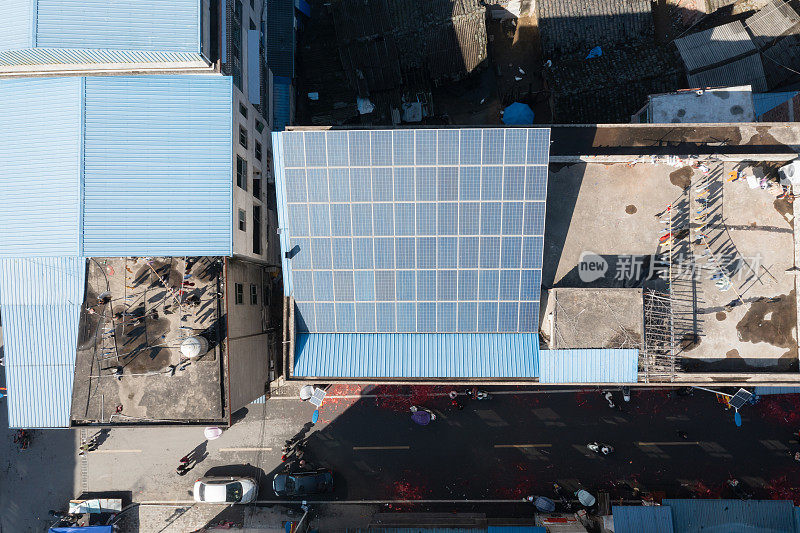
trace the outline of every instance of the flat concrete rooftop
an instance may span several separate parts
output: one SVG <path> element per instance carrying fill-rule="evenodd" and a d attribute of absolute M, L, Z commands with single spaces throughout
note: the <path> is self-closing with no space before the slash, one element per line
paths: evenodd
<path fill-rule="evenodd" d="M 550 349 L 612 348 L 617 349 L 641 349 L 643 340 L 643 292 L 641 288 L 569 288 L 563 287 L 548 290 L 543 298 L 543 308 L 541 332 Z"/>
<path fill-rule="evenodd" d="M 792 372 L 798 369 L 796 278 L 790 270 L 795 264 L 795 241 L 792 204 L 777 198 L 781 188 L 769 181 L 766 189 L 752 188 L 744 178 L 728 181 L 730 171 L 737 170 L 740 175 L 774 176 L 776 166 L 716 162 L 707 164 L 709 173 L 681 164 L 551 164 L 548 194 L 543 279 L 543 288 L 556 287 L 636 287 L 664 291 L 671 282 L 676 320 L 676 342 L 682 372 Z M 582 257 L 587 251 L 598 264 L 607 263 L 607 270 L 596 279 L 581 272 Z M 671 260 L 672 269 L 663 266 Z M 724 276 L 731 284 L 719 281 Z"/>
<path fill-rule="evenodd" d="M 220 345 L 225 335 L 225 327 L 221 319 L 224 288 L 223 262 L 220 258 L 95 258 L 88 261 L 87 287 L 81 320 L 72 409 L 72 423 L 85 423 L 220 422 L 224 420 L 223 397 L 223 368 Z M 190 336 L 203 336 L 208 342 L 209 352 L 190 361 L 181 354 L 181 343 Z M 114 375 L 121 368 L 121 376 Z"/>

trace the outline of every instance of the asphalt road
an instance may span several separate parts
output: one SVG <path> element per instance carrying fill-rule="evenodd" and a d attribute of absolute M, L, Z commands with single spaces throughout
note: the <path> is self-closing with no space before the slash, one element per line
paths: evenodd
<path fill-rule="evenodd" d="M 674 497 L 715 497 L 731 495 L 724 488 L 729 477 L 736 477 L 762 498 L 784 493 L 785 486 L 800 486 L 800 464 L 791 459 L 790 452 L 800 449 L 791 431 L 800 427 L 796 398 L 774 397 L 742 409 L 743 427 L 735 427 L 732 411 L 726 411 L 710 393 L 697 392 L 691 397 L 669 397 L 666 392 L 634 392 L 632 402 L 611 410 L 598 391 L 573 394 L 495 394 L 490 401 L 466 401 L 463 411 L 451 407 L 447 398 L 435 397 L 426 401 L 440 416 L 425 428 L 414 424 L 399 401 L 381 405 L 377 399 L 359 400 L 341 410 L 327 427 L 310 435 L 308 449 L 310 458 L 335 469 L 341 481 L 336 497 L 351 499 L 516 499 L 531 494 L 551 495 L 554 480 L 570 489 L 608 490 L 614 497 L 631 498 L 633 486 L 644 492 L 659 491 Z M 612 444 L 616 452 L 610 457 L 599 457 L 584 446 L 592 440 Z M 686 440 L 677 433 L 686 432 Z"/>
<path fill-rule="evenodd" d="M 663 391 L 634 391 L 632 401 L 621 409 L 610 409 L 598 390 L 541 394 L 528 389 L 506 389 L 483 402 L 464 400 L 463 410 L 455 409 L 444 394 L 448 389 L 381 387 L 362 397 L 360 387 L 336 387 L 321 410 L 319 422 L 311 427 L 312 406 L 293 398 L 273 398 L 265 405 L 251 405 L 247 414 L 217 440 L 205 442 L 201 428 L 114 428 L 97 451 L 89 453 L 84 464 L 77 454 L 78 434 L 72 430 L 36 431 L 30 450 L 18 451 L 11 442 L 11 433 L 6 430 L 6 446 L 0 447 L 5 475 L 0 478 L 1 531 L 41 531 L 48 509 L 66 506 L 67 500 L 84 492 L 119 491 L 136 502 L 188 502 L 193 481 L 201 475 L 244 474 L 260 479 L 259 501 L 276 500 L 270 489 L 272 475 L 287 466 L 280 460 L 283 442 L 299 434 L 306 436 L 306 458 L 310 464 L 334 469 L 336 490 L 323 498 L 338 501 L 476 500 L 517 501 L 529 494 L 551 495 L 554 480 L 572 490 L 609 491 L 613 498 L 632 499 L 632 486 L 643 492 L 658 491 L 669 497 L 730 497 L 724 482 L 734 475 L 760 497 L 799 498 L 800 463 L 793 461 L 790 453 L 800 448 L 791 433 L 800 427 L 800 397 L 772 397 L 742 409 L 743 427 L 735 427 L 732 413 L 718 404 L 712 394 L 697 391 L 692 397 L 670 397 Z M 425 405 L 439 414 L 436 420 L 426 427 L 413 424 L 408 408 L 411 403 Z M 174 473 L 179 459 L 195 448 L 200 461 L 186 477 Z M 585 443 L 595 440 L 610 443 L 617 449 L 612 457 L 599 457 L 585 448 Z M 685 431 L 688 438 L 684 440 L 676 432 Z"/>

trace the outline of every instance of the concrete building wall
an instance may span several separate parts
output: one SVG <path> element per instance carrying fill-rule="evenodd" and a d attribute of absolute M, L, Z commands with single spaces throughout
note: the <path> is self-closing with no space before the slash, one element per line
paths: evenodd
<path fill-rule="evenodd" d="M 269 373 L 269 343 L 265 289 L 269 279 L 264 267 L 256 263 L 231 258 L 227 263 L 227 281 L 226 285 L 228 342 L 228 359 L 230 411 L 234 412 L 264 394 L 265 386 Z"/>
<path fill-rule="evenodd" d="M 270 121 L 263 114 L 263 109 L 268 106 L 268 97 L 271 92 L 268 73 L 264 63 L 263 34 L 256 47 L 253 39 L 248 38 L 248 32 L 263 30 L 264 0 L 228 0 L 227 5 L 226 35 L 227 39 L 226 54 L 227 70 L 234 78 L 234 119 L 233 123 L 234 143 L 233 157 L 234 179 L 233 210 L 233 245 L 234 255 L 251 260 L 266 262 L 269 256 L 268 234 L 275 231 L 275 226 L 267 223 L 276 216 L 268 214 L 267 201 L 267 184 L 272 181 L 270 167 Z M 263 83 L 251 83 L 254 75 L 267 78 L 266 95 L 249 93 L 249 89 L 259 86 L 259 94 Z M 254 64 L 260 65 L 255 71 L 247 66 Z M 254 54 L 259 56 L 257 62 L 251 61 Z M 243 216 L 244 224 L 239 223 Z"/>

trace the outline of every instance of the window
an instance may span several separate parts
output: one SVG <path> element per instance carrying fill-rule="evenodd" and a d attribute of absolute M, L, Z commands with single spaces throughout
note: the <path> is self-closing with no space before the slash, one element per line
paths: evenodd
<path fill-rule="evenodd" d="M 239 230 L 244 231 L 246 231 L 246 214 L 245 210 L 239 208 L 238 213 L 238 222 Z"/>
<path fill-rule="evenodd" d="M 255 146 L 254 150 L 255 152 L 255 156 L 258 161 L 262 161 L 262 146 L 260 142 L 256 141 L 255 142 Z"/>
<path fill-rule="evenodd" d="M 247 166 L 247 162 L 241 157 L 237 155 L 237 186 L 244 190 L 247 190 L 248 175 Z"/>
<path fill-rule="evenodd" d="M 259 255 L 262 253 L 262 249 L 261 242 L 262 238 L 261 229 L 261 206 L 255 205 L 253 207 L 253 231 L 252 235 L 253 239 L 253 253 Z"/>
<path fill-rule="evenodd" d="M 248 137 L 247 130 L 242 126 L 240 126 L 239 137 L 239 142 L 242 147 L 247 148 L 248 146 Z"/>
<path fill-rule="evenodd" d="M 245 118 L 247 118 L 248 114 L 248 110 L 246 106 L 244 104 L 240 103 L 239 111 L 241 115 Z"/>
<path fill-rule="evenodd" d="M 256 177 L 254 174 L 252 191 L 255 198 L 261 200 L 261 181 L 260 177 Z"/>
<path fill-rule="evenodd" d="M 243 285 L 240 283 L 235 283 L 235 304 L 242 304 L 243 302 Z"/>
<path fill-rule="evenodd" d="M 253 305 L 257 305 L 258 303 L 258 292 L 257 287 L 255 284 L 251 284 L 250 287 L 250 304 Z"/>
<path fill-rule="evenodd" d="M 261 121 L 257 120 L 255 122 L 256 129 L 258 133 L 262 133 L 264 129 L 264 125 Z"/>

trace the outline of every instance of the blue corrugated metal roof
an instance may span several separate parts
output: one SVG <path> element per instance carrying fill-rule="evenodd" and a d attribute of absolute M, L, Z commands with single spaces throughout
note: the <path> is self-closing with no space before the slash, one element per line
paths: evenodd
<path fill-rule="evenodd" d="M 667 506 L 613 506 L 612 510 L 615 533 L 673 533 L 672 515 L 671 508 Z"/>
<path fill-rule="evenodd" d="M 0 180 L 0 194 L 5 203 L 0 215 L 0 257 L 54 256 L 59 255 L 84 256 L 231 255 L 232 251 L 232 83 L 229 77 L 183 76 L 145 76 L 82 78 L 0 80 L 0 120 L 6 133 L 0 140 L 0 157 L 6 170 Z"/>
<path fill-rule="evenodd" d="M 794 514 L 795 530 L 796 532 L 800 532 L 800 508 L 796 507 L 794 509 Z"/>
<path fill-rule="evenodd" d="M 85 259 L 76 257 L 57 257 L 29 259 L 0 259 L 0 310 L 2 314 L 9 423 L 10 427 L 69 427 L 71 400 L 80 312 L 85 284 Z"/>
<path fill-rule="evenodd" d="M 540 350 L 540 383 L 589 383 L 594 382 L 621 383 L 625 382 L 634 383 L 638 381 L 638 350 L 632 349 L 574 349 L 570 350 Z"/>
<path fill-rule="evenodd" d="M 211 76 L 140 76 L 86 78 L 85 124 L 83 249 L 86 256 L 155 256 L 230 255 L 232 251 L 232 180 L 233 164 L 232 115 L 233 105 L 232 78 Z"/>
<path fill-rule="evenodd" d="M 116 63 L 164 61 L 165 53 L 185 54 L 183 61 L 200 61 L 201 0 L 118 0 L 111 2 L 104 0 L 4 0 L 0 11 L 7 30 L 0 38 L 0 62 L 5 64 L 48 63 L 115 62 L 102 60 L 90 53 L 101 51 L 117 51 Z M 45 56 L 5 54 L 33 49 L 46 49 L 51 53 Z"/>
<path fill-rule="evenodd" d="M 780 105 L 800 93 L 796 92 L 780 92 L 776 93 L 755 93 L 752 95 L 755 114 L 758 117 Z"/>
<path fill-rule="evenodd" d="M 536 526 L 489 526 L 486 533 L 547 533 L 547 529 L 542 527 Z"/>
<path fill-rule="evenodd" d="M 287 125 L 291 125 L 291 94 L 292 90 L 291 79 L 274 75 L 273 80 L 273 131 L 283 131 Z"/>
<path fill-rule="evenodd" d="M 783 387 L 763 386 L 754 387 L 754 394 L 761 396 L 765 395 L 788 394 L 795 394 L 800 393 L 800 387 Z"/>
<path fill-rule="evenodd" d="M 795 508 L 792 501 L 766 500 L 711 500 L 689 499 L 664 499 L 662 504 L 671 508 L 674 530 L 678 533 L 706 531 L 716 531 L 728 533 L 796 533 L 794 516 Z"/>
<path fill-rule="evenodd" d="M 33 21 L 32 14 L 34 11 L 34 0 L 3 0 L 0 4 L 0 20 L 5 21 L 3 33 L 0 39 L 0 51 L 12 49 L 20 49 L 32 47 L 33 30 Z"/>
<path fill-rule="evenodd" d="M 310 377 L 400 377 L 411 378 L 496 377 L 536 377 L 538 373 L 538 334 L 299 334 L 296 341 L 294 375 Z"/>
<path fill-rule="evenodd" d="M 56 79 L 15 79 L 0 81 L 0 122 L 4 131 L 0 138 L 0 158 L 4 169 L 0 180 L 0 196 L 4 204 L 0 212 L 0 256 L 38 256 L 79 255 L 80 183 L 79 165 L 81 141 L 81 78 L 60 78 Z"/>

